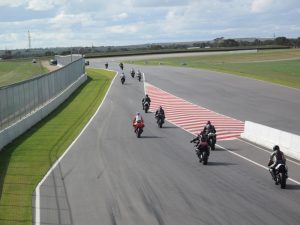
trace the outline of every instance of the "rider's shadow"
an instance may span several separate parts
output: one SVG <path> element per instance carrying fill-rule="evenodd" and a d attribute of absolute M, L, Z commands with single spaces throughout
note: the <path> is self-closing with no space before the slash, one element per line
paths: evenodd
<path fill-rule="evenodd" d="M 293 190 L 300 190 L 300 185 L 296 184 L 286 184 L 286 189 Z"/>

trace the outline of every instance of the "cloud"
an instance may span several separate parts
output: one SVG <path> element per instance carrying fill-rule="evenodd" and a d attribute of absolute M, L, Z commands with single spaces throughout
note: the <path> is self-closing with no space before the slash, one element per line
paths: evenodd
<path fill-rule="evenodd" d="M 128 14 L 125 12 L 118 14 L 113 16 L 113 20 L 122 20 L 128 18 Z"/>
<path fill-rule="evenodd" d="M 79 14 L 67 14 L 63 11 L 60 12 L 60 13 L 55 16 L 55 17 L 50 19 L 48 22 L 51 26 L 55 28 L 58 27 L 68 27 L 71 25 L 80 25 L 85 26 L 89 25 L 93 23 L 93 21 L 90 15 L 88 14 L 83 13 Z"/>
<path fill-rule="evenodd" d="M 142 26 L 142 24 L 140 23 L 138 24 L 121 25 L 109 26 L 105 28 L 106 32 L 114 33 L 119 34 L 125 34 L 129 33 L 129 34 L 133 33 L 137 33 L 140 29 Z"/>
<path fill-rule="evenodd" d="M 26 8 L 31 10 L 40 11 L 44 11 L 49 10 L 55 7 L 55 6 L 64 4 L 65 0 L 28 0 L 28 4 Z"/>
<path fill-rule="evenodd" d="M 270 7 L 273 1 L 274 0 L 254 0 L 251 5 L 251 11 L 257 13 L 259 13 L 265 11 L 266 9 L 270 9 L 272 7 Z"/>
<path fill-rule="evenodd" d="M 0 0 L 0 6 L 12 7 L 16 7 L 20 6 L 24 4 L 24 1 L 22 0 Z"/>

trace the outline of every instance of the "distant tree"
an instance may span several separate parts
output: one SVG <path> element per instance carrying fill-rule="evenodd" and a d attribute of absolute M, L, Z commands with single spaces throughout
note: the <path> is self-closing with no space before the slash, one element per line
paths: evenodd
<path fill-rule="evenodd" d="M 71 53 L 71 51 L 69 50 L 64 50 L 66 51 L 62 51 L 61 54 L 62 55 L 70 55 Z"/>
<path fill-rule="evenodd" d="M 156 45 L 158 44 L 155 45 L 155 44 L 152 45 L 150 45 L 150 49 L 153 50 L 159 50 L 164 48 L 160 45 Z"/>
<path fill-rule="evenodd" d="M 290 41 L 285 37 L 277 37 L 275 40 L 275 44 L 279 45 L 283 45 L 288 46 L 290 45 Z"/>
<path fill-rule="evenodd" d="M 46 51 L 45 54 L 45 56 L 54 56 L 56 54 L 52 51 Z"/>
<path fill-rule="evenodd" d="M 273 39 L 269 39 L 265 40 L 261 43 L 264 45 L 274 45 L 275 44 L 275 40 Z"/>
<path fill-rule="evenodd" d="M 235 41 L 237 40 L 231 39 L 225 39 L 221 44 L 220 42 L 220 46 L 223 47 L 235 47 L 239 46 L 239 42 Z"/>
<path fill-rule="evenodd" d="M 6 59 L 11 59 L 12 57 L 12 51 L 10 50 L 5 50 L 5 51 L 1 58 Z"/>
<path fill-rule="evenodd" d="M 295 46 L 298 48 L 300 48 L 300 38 L 299 36 L 296 40 L 295 38 Z"/>

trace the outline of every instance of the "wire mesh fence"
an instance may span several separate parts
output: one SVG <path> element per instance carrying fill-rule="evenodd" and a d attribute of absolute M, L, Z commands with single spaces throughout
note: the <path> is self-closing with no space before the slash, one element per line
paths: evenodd
<path fill-rule="evenodd" d="M 0 87 L 0 130 L 4 129 L 15 123 L 23 118 L 27 115 L 35 111 L 44 105 L 60 93 L 76 80 L 83 74 L 85 73 L 84 59 L 81 58 L 55 71 L 25 81 L 2 87 Z"/>

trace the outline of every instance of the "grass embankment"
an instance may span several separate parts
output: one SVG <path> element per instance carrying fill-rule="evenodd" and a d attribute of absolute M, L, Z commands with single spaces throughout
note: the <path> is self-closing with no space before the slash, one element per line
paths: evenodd
<path fill-rule="evenodd" d="M 206 56 L 166 58 L 162 59 L 142 61 L 135 61 L 134 64 L 151 65 L 157 65 L 184 66 L 211 70 L 230 73 L 236 75 L 258 79 L 300 89 L 300 49 L 293 49 L 289 50 L 272 50 L 260 51 L 257 53 L 239 53 L 216 55 L 206 55 Z"/>
<path fill-rule="evenodd" d="M 32 195 L 37 185 L 51 166 L 63 153 L 80 132 L 98 107 L 106 92 L 115 73 L 101 70 L 92 69 L 88 69 L 88 81 L 75 91 L 71 97 L 45 119 L 33 127 L 26 133 L 4 148 L 0 153 L 0 225 L 32 225 Z"/>
<path fill-rule="evenodd" d="M 42 65 L 40 60 L 37 61 L 37 63 L 32 63 L 31 59 L 25 59 L 21 60 L 10 60 L 0 61 L 0 86 L 4 86 L 10 84 L 25 80 L 35 76 L 44 74 L 48 72 L 48 69 L 43 66 Z"/>

